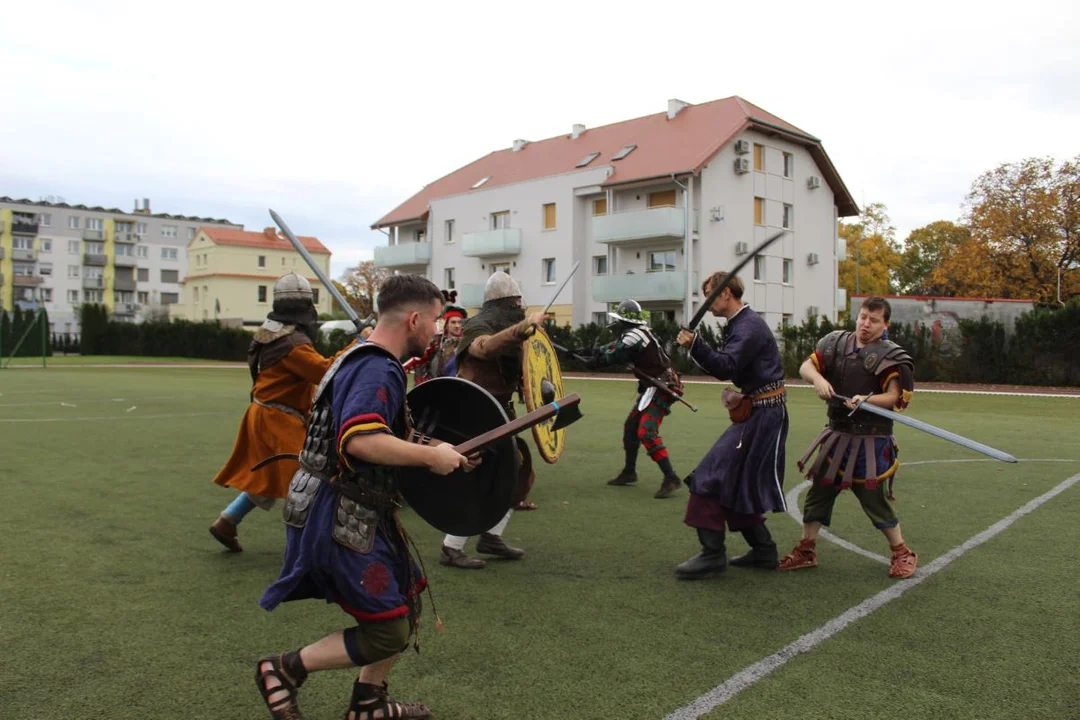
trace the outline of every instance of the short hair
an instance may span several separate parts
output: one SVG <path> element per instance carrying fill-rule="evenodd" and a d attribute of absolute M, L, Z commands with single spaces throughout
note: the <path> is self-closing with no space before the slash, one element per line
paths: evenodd
<path fill-rule="evenodd" d="M 382 285 L 379 290 L 376 302 L 378 311 L 380 315 L 406 309 L 416 305 L 430 305 L 436 302 L 443 303 L 443 295 L 437 286 L 428 279 L 422 276 L 410 274 L 400 274 L 389 277 Z"/>
<path fill-rule="evenodd" d="M 707 297 L 709 293 L 708 287 L 717 287 L 727 279 L 728 273 L 721 271 L 716 271 L 709 275 L 702 284 L 702 289 L 703 295 Z M 741 299 L 745 288 L 741 277 L 735 276 L 728 285 L 727 289 L 731 291 L 732 296 L 737 299 Z"/>
<path fill-rule="evenodd" d="M 887 300 L 879 296 L 872 296 L 865 299 L 861 306 L 860 310 L 865 309 L 871 312 L 875 312 L 882 311 L 884 320 L 887 324 L 890 320 L 891 314 L 891 307 Z"/>

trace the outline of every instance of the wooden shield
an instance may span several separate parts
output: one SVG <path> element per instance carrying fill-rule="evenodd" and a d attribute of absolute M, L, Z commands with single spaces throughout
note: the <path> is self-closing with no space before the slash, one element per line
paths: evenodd
<path fill-rule="evenodd" d="M 526 408 L 530 412 L 546 404 L 543 392 L 545 383 L 550 383 L 549 390 L 553 395 L 547 402 L 565 395 L 560 365 L 556 352 L 544 330 L 538 327 L 535 332 L 522 346 L 522 359 L 523 395 Z M 555 463 L 565 448 L 566 429 L 553 430 L 554 418 L 543 423 L 533 426 L 532 431 L 539 453 L 547 463 Z"/>

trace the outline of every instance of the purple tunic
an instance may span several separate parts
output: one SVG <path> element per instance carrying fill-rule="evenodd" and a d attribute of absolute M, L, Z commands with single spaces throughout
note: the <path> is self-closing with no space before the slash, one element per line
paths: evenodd
<path fill-rule="evenodd" d="M 693 472 L 690 486 L 691 494 L 686 520 L 691 526 L 721 529 L 725 516 L 734 531 L 760 520 L 757 516 L 765 512 L 780 512 L 786 509 L 783 486 L 788 419 L 784 396 L 780 396 L 754 408 L 749 420 L 729 426 Z M 770 387 L 781 385 L 785 377 L 776 340 L 764 320 L 747 306 L 728 321 L 721 346 L 717 351 L 697 337 L 691 347 L 691 355 L 696 364 L 717 379 L 731 381 L 746 395 L 752 395 Z M 755 516 L 753 520 L 736 517 L 740 515 Z"/>
<path fill-rule="evenodd" d="M 284 562 L 279 579 L 266 590 L 259 603 L 265 610 L 272 610 L 281 602 L 314 598 L 336 603 L 358 620 L 368 622 L 391 620 L 409 615 L 410 599 L 422 590 L 425 583 L 422 573 L 408 558 L 397 525 L 396 513 L 380 513 L 374 546 L 370 553 L 362 554 L 336 543 L 331 536 L 339 495 L 325 483 L 317 490 L 308 519 L 303 528 L 288 526 Z M 362 469 L 365 464 L 344 455 L 344 446 L 353 435 L 380 432 L 391 432 L 403 407 L 407 377 L 398 362 L 374 353 L 356 353 L 345 360 L 325 392 L 330 392 L 340 457 L 355 469 Z"/>

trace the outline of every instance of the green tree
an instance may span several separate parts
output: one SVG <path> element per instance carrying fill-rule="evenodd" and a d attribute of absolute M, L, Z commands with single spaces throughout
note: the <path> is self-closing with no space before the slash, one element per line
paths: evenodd
<path fill-rule="evenodd" d="M 865 208 L 863 213 L 856 222 L 842 222 L 838 234 L 846 241 L 847 259 L 839 264 L 839 286 L 845 288 L 849 295 L 870 293 L 882 295 L 893 294 L 896 288 L 894 273 L 899 264 L 900 248 L 895 238 L 895 230 L 887 213 L 887 207 L 882 203 L 871 203 Z"/>

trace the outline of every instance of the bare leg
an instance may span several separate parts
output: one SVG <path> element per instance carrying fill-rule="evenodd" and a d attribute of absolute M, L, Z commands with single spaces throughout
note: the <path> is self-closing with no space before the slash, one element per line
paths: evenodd
<path fill-rule="evenodd" d="M 886 537 L 892 548 L 903 544 L 903 538 L 900 526 L 898 525 L 891 528 L 888 528 L 881 530 Z"/>
<path fill-rule="evenodd" d="M 802 529 L 801 539 L 806 540 L 816 540 L 821 526 L 821 522 L 811 522 L 807 523 L 804 523 Z"/>

